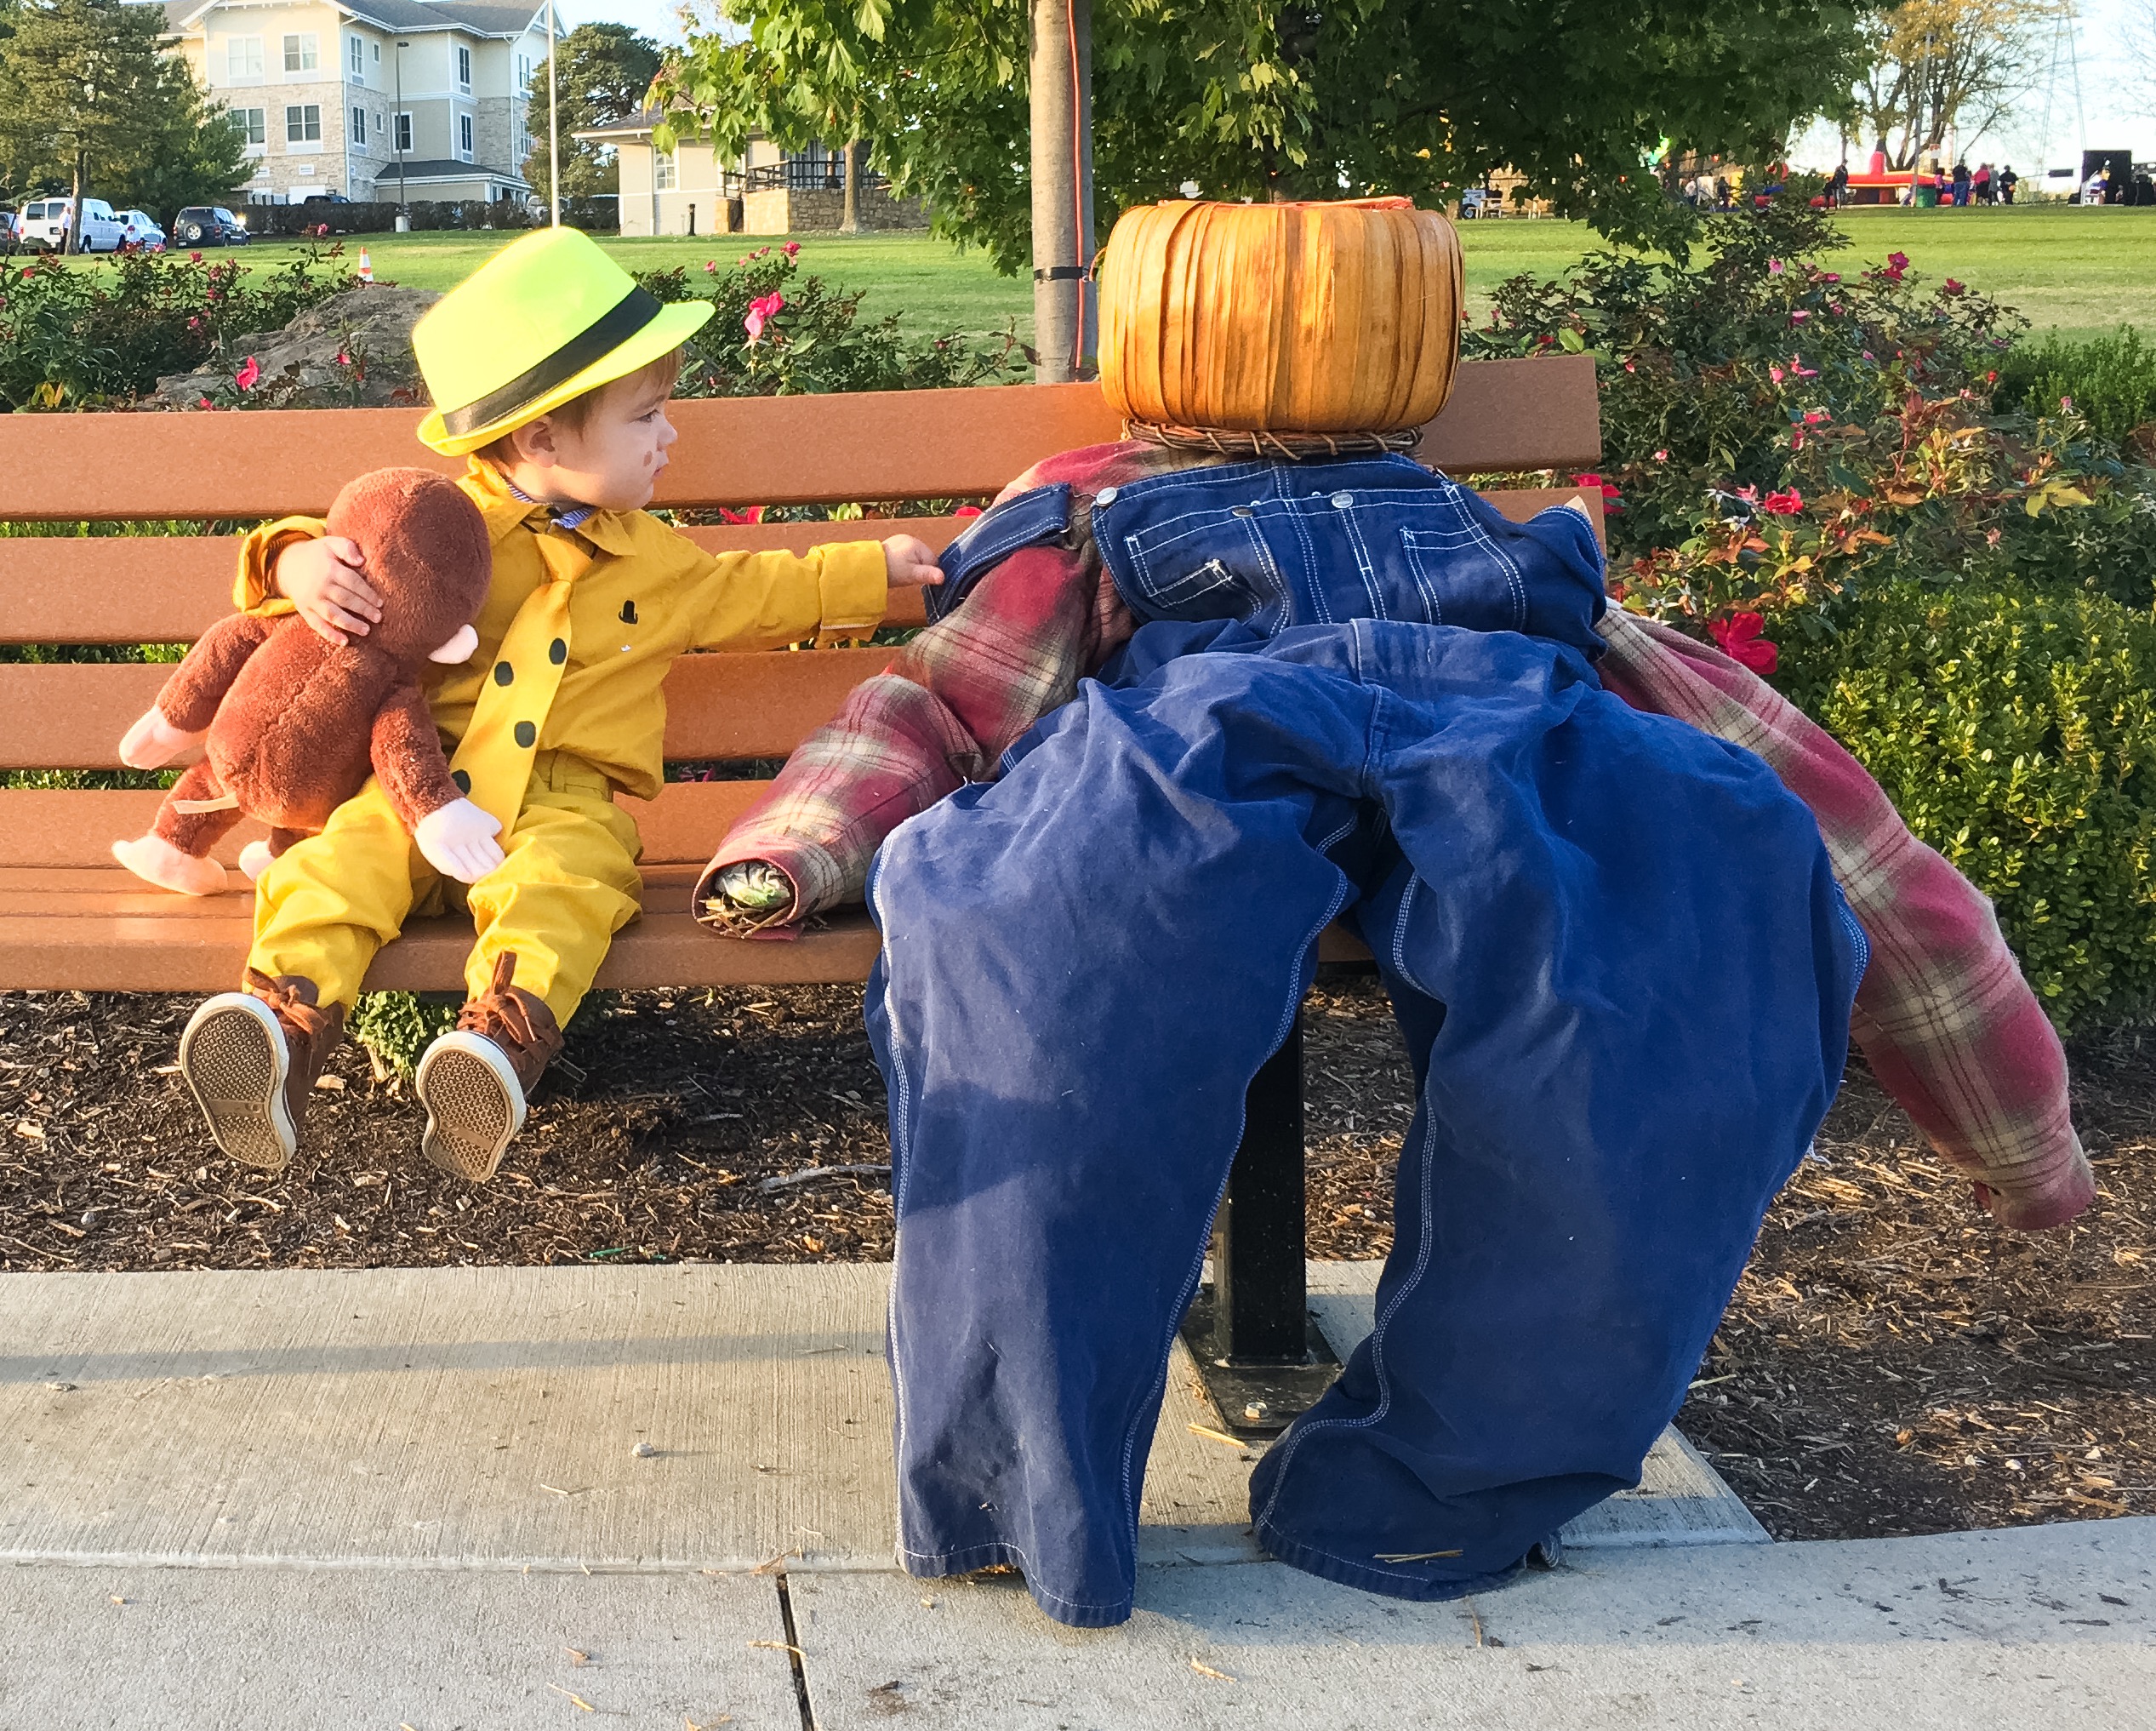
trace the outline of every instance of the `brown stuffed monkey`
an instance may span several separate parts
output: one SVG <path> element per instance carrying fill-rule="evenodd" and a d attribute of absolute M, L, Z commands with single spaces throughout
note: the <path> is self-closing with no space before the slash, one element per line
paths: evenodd
<path fill-rule="evenodd" d="M 420 685 L 424 663 L 467 660 L 478 643 L 472 625 L 491 582 L 491 545 L 479 510 L 454 483 L 422 469 L 380 470 L 348 483 L 331 507 L 325 530 L 360 545 L 367 578 L 382 599 L 382 617 L 366 637 L 334 647 L 295 617 L 227 616 L 203 634 L 123 741 L 119 755 L 131 768 L 157 768 L 199 741 L 206 753 L 168 791 L 148 835 L 113 843 L 114 856 L 143 879 L 180 893 L 206 896 L 223 890 L 227 875 L 209 853 L 244 815 L 271 826 L 271 841 L 248 844 L 241 862 L 252 877 L 294 841 L 318 831 L 373 772 L 431 865 L 469 883 L 500 860 L 496 822 L 465 798 L 448 765 Z"/>

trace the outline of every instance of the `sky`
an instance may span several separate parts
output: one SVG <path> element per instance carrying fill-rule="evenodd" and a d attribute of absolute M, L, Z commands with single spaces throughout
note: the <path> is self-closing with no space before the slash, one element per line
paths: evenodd
<path fill-rule="evenodd" d="M 2130 148 L 2138 160 L 2156 159 L 2156 85 L 2138 81 L 2119 35 L 2133 0 L 2079 0 L 2078 28 L 2057 60 L 2056 76 L 2045 81 L 1996 136 L 1961 142 L 1971 160 L 2012 161 L 2024 169 L 2075 163 L 2082 148 Z M 662 43 L 679 42 L 683 35 L 681 0 L 558 0 L 564 28 L 583 21 L 624 22 Z M 1801 166 L 1832 167 L 1836 139 L 1829 128 L 1804 139 L 1797 152 Z M 2156 68 L 2143 68 L 2142 77 L 2156 80 Z M 2136 101 L 2136 84 L 2148 94 Z"/>

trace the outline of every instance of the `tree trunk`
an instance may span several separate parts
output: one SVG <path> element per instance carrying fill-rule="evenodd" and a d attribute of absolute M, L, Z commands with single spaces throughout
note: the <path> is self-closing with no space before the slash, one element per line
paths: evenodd
<path fill-rule="evenodd" d="M 840 233 L 854 234 L 859 232 L 858 182 L 861 157 L 860 142 L 853 139 L 844 146 L 842 209 Z"/>
<path fill-rule="evenodd" d="M 1031 36 L 1029 74 L 1036 382 L 1064 382 L 1093 376 L 1098 320 L 1090 271 L 1094 252 L 1091 145 L 1091 0 L 1031 0 Z"/>
<path fill-rule="evenodd" d="M 81 252 L 83 210 L 88 152 L 79 149 L 76 155 L 73 177 L 71 220 L 63 249 L 64 255 L 76 255 Z"/>

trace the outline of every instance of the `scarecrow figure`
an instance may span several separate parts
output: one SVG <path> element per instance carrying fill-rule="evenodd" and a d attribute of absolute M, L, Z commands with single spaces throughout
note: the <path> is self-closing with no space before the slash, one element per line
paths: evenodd
<path fill-rule="evenodd" d="M 1838 1087 L 1852 1026 L 1879 1074 L 2005 1224 L 2034 1229 L 2071 1217 L 2094 1192 L 2066 1112 L 2063 1058 L 1980 895 L 1908 833 L 1874 782 L 1817 728 L 1726 656 L 1606 605 L 1600 552 L 1583 506 L 1517 523 L 1395 449 L 1441 406 L 1457 351 L 1457 254 L 1441 218 L 1391 207 L 1176 205 L 1126 216 L 1104 271 L 1103 384 L 1142 437 L 1037 465 L 947 553 L 936 623 L 803 746 L 718 850 L 697 895 L 710 924 L 744 935 L 865 894 L 885 939 L 866 1014 L 889 1094 L 898 1236 L 891 1317 L 903 1563 L 921 1577 L 1014 1564 L 1047 1614 L 1074 1625 L 1115 1624 L 1132 1609 L 1142 1465 L 1255 1074 L 1287 1034 L 1329 922 L 1360 931 L 1393 998 L 1418 1087 L 1373 1334 L 1255 1471 L 1251 1510 L 1260 1542 L 1295 1567 L 1398 1597 L 1446 1598 L 1503 1581 L 1571 1517 L 1639 1479 L 1645 1454 L 1681 1402 L 1772 1198 L 1802 1157 Z"/>

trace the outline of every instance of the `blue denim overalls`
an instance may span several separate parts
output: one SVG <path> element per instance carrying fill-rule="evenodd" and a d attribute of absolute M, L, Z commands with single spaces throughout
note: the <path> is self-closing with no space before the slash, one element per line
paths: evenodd
<path fill-rule="evenodd" d="M 1312 975 L 1317 934 L 1338 917 L 1364 935 L 1393 996 L 1421 1094 L 1396 1181 L 1396 1241 L 1378 1289 L 1377 1324 L 1332 1390 L 1272 1447 L 1253 1476 L 1252 1515 L 1265 1547 L 1294 1566 L 1385 1594 L 1442 1598 L 1503 1580 L 1533 1543 L 1639 1476 L 1644 1455 L 1683 1398 L 1772 1197 L 1795 1166 L 1838 1086 L 1864 943 L 1834 883 L 1813 818 L 1750 753 L 1620 703 L 1593 676 L 1601 559 L 1584 518 L 1561 509 L 1514 526 L 1468 492 L 1398 459 L 1304 466 L 1254 464 L 1149 478 L 1093 501 L 1092 533 L 1142 630 L 1113 665 L 1009 751 L 999 781 L 970 786 L 893 832 L 870 881 L 885 947 L 869 993 L 869 1027 L 888 1084 L 898 1228 L 891 1319 L 903 1563 L 923 1577 L 1015 1563 L 1047 1614 L 1074 1625 L 1120 1622 L 1133 1603 L 1139 1487 L 1178 1323 L 1193 1294 L 1254 1073 L 1283 1040 Z M 1024 497 L 1036 535 L 1060 533 L 1070 501 Z M 1010 550 L 1020 515 L 1006 506 L 975 531 Z"/>

